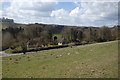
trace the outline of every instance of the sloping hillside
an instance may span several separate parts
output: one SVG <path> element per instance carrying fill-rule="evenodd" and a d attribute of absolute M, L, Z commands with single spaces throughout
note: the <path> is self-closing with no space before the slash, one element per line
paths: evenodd
<path fill-rule="evenodd" d="M 3 58 L 3 77 L 6 78 L 117 78 L 118 76 L 118 43 L 117 41 L 113 41 L 111 42 L 101 43 L 89 45 L 73 47 L 74 48 L 66 48 L 51 50 L 43 51 L 35 53 L 14 56 L 8 57 Z"/>

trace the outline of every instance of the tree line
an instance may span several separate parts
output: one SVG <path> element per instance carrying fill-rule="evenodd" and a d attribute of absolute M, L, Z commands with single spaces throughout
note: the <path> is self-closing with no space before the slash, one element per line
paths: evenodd
<path fill-rule="evenodd" d="M 2 30 L 2 49 L 4 50 L 9 48 L 14 49 L 18 47 L 18 46 L 22 46 L 26 45 L 27 41 L 28 42 L 33 46 L 37 48 L 38 47 L 40 47 L 45 44 L 46 45 L 56 45 L 54 40 L 56 37 L 56 43 L 60 42 L 59 41 L 57 37 L 58 36 L 54 36 L 54 34 L 58 34 L 61 35 L 61 38 L 58 38 L 60 39 L 64 38 L 67 42 L 68 43 L 88 43 L 103 42 L 107 41 L 120 40 L 119 33 L 120 29 L 119 26 L 110 27 L 106 26 L 98 27 L 80 27 L 64 26 L 47 25 L 34 24 L 30 24 L 25 27 L 19 26 L 21 27 L 14 27 L 14 26 L 3 29 Z"/>

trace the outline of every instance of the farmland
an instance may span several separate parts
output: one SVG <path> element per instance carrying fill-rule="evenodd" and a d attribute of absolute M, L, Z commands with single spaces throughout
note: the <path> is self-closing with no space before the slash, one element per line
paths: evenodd
<path fill-rule="evenodd" d="M 34 53 L 22 55 L 18 55 L 14 56 L 4 57 L 2 62 L 3 62 L 2 68 L 3 74 L 3 78 L 117 78 L 118 76 L 118 41 L 112 41 L 110 42 L 100 43 L 89 45 L 79 46 L 75 46 L 71 48 L 70 47 L 58 49 L 42 51 Z"/>

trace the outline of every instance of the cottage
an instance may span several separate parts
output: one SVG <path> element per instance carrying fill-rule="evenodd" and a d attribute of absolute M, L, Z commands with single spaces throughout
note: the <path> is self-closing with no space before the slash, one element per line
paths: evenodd
<path fill-rule="evenodd" d="M 67 44 L 67 40 L 63 38 L 59 41 L 58 40 L 58 45 L 60 45 Z"/>
<path fill-rule="evenodd" d="M 60 43 L 59 41 L 58 45 L 62 45 L 61 41 Z"/>

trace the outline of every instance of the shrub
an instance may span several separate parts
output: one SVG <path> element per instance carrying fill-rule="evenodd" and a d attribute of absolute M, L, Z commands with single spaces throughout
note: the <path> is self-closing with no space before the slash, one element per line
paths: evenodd
<path fill-rule="evenodd" d="M 85 41 L 82 41 L 81 44 L 87 44 L 89 42 Z"/>
<path fill-rule="evenodd" d="M 22 48 L 22 52 L 25 54 L 27 50 L 27 46 L 26 43 L 22 43 L 21 48 Z"/>
<path fill-rule="evenodd" d="M 11 54 L 18 53 L 22 52 L 22 48 L 20 47 L 18 47 L 14 49 L 10 49 L 6 50 L 6 53 Z"/>
<path fill-rule="evenodd" d="M 11 49 L 9 49 L 4 52 L 8 54 L 13 54 L 13 50 Z"/>
<path fill-rule="evenodd" d="M 57 47 L 57 45 L 50 45 L 49 43 L 48 47 Z"/>
<path fill-rule="evenodd" d="M 74 46 L 76 44 L 74 43 L 69 43 L 68 46 Z"/>

